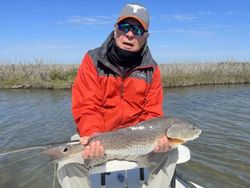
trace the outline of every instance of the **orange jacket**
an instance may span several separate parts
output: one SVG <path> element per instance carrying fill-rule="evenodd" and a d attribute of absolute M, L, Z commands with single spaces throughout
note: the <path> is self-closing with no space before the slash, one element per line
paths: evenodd
<path fill-rule="evenodd" d="M 107 47 L 113 38 L 113 32 L 111 34 L 101 47 L 90 51 L 84 57 L 80 66 L 72 88 L 72 113 L 80 136 L 87 136 L 94 133 L 110 131 L 115 129 L 133 125 L 145 120 L 163 115 L 162 104 L 163 93 L 159 68 L 151 56 L 149 49 L 146 46 L 143 55 L 143 59 L 141 65 L 131 70 L 125 78 L 122 78 L 118 69 L 107 60 Z"/>

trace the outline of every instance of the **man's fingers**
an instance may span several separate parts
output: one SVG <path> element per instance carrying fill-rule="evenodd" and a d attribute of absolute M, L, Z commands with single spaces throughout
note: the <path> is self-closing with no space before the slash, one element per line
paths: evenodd
<path fill-rule="evenodd" d="M 82 154 L 84 159 L 88 159 L 89 158 L 90 150 L 90 146 L 86 146 L 84 149 L 83 153 Z"/>
<path fill-rule="evenodd" d="M 104 149 L 103 145 L 100 145 L 100 157 L 103 157 L 104 155 Z"/>
<path fill-rule="evenodd" d="M 157 145 L 154 149 L 154 152 L 158 153 L 159 151 L 159 147 Z"/>
<path fill-rule="evenodd" d="M 159 152 L 162 152 L 164 148 L 164 146 L 163 139 L 160 139 L 159 142 L 158 146 L 159 148 Z"/>
<path fill-rule="evenodd" d="M 89 157 L 93 158 L 94 156 L 95 158 L 96 150 L 96 142 L 92 142 L 90 145 L 90 150 Z"/>
<path fill-rule="evenodd" d="M 167 137 L 163 137 L 162 141 L 163 145 L 163 152 L 167 152 L 169 149 L 169 143 Z"/>
<path fill-rule="evenodd" d="M 102 146 L 100 141 L 96 141 L 95 144 L 95 152 L 94 157 L 103 157 L 104 153 L 104 147 Z"/>
<path fill-rule="evenodd" d="M 160 138 L 157 143 L 157 145 L 154 150 L 154 151 L 158 153 L 161 152 L 167 152 L 169 148 L 169 143 L 167 137 L 163 136 L 165 137 Z"/>
<path fill-rule="evenodd" d="M 100 143 L 101 142 L 97 141 L 96 140 L 95 145 L 94 157 L 100 157 Z"/>
<path fill-rule="evenodd" d="M 85 136 L 80 138 L 80 143 L 84 145 L 88 144 L 89 138 L 89 136 Z"/>
<path fill-rule="evenodd" d="M 89 142 L 89 137 L 87 136 L 85 137 L 81 137 L 80 139 L 80 143 L 84 145 L 84 150 L 82 154 L 83 158 L 87 159 L 90 158 L 100 157 L 104 156 L 104 148 L 101 144 L 100 141 L 94 141 L 90 143 Z"/>

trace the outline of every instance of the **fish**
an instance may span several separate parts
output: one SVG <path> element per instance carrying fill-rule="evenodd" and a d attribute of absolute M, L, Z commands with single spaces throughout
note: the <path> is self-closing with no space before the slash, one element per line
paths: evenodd
<path fill-rule="evenodd" d="M 194 123 L 184 119 L 176 117 L 168 117 L 164 116 L 150 119 L 139 123 L 135 125 L 124 128 L 118 129 L 114 131 L 95 134 L 89 138 L 88 142 L 86 145 L 82 145 L 79 141 L 75 141 L 55 146 L 49 147 L 44 151 L 50 157 L 53 162 L 58 162 L 79 156 L 87 145 L 90 144 L 95 141 L 100 141 L 104 148 L 104 156 L 110 160 L 115 159 L 126 159 L 126 156 L 142 156 L 151 153 L 154 149 L 157 143 L 158 139 L 164 136 L 168 137 L 170 148 L 173 149 L 179 145 L 198 138 L 201 133 L 201 129 L 197 127 Z"/>

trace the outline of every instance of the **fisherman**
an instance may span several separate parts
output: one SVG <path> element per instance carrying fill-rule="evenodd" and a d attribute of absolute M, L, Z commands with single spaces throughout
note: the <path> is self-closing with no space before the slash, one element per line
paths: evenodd
<path fill-rule="evenodd" d="M 89 136 L 98 133 L 111 131 L 129 126 L 132 126 L 140 122 L 154 118 L 163 116 L 162 101 L 163 103 L 163 93 L 160 72 L 157 64 L 152 57 L 147 42 L 149 35 L 149 15 L 147 10 L 143 5 L 132 3 L 124 6 L 114 26 L 114 29 L 102 45 L 98 48 L 88 51 L 84 57 L 78 71 L 72 90 L 72 112 L 80 138 L 80 142 L 84 145 L 88 143 Z M 167 137 L 162 137 L 158 142 L 153 152 L 148 157 L 145 163 L 148 167 L 151 175 L 142 187 L 168 187 L 171 181 L 175 167 L 175 162 L 169 151 L 169 145 Z M 92 187 L 88 176 L 90 172 L 82 164 L 76 163 L 70 163 L 70 164 L 59 166 L 57 173 L 59 182 L 63 188 L 69 188 Z M 102 158 L 106 150 L 98 140 L 85 147 L 82 155 L 85 160 Z M 134 161 L 139 161 L 135 157 Z"/>

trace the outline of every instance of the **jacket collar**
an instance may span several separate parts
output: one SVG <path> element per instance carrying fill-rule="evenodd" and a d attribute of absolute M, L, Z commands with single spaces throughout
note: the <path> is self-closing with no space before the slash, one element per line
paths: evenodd
<path fill-rule="evenodd" d="M 98 53 L 99 59 L 103 64 L 111 68 L 116 72 L 119 72 L 115 66 L 114 66 L 108 61 L 107 52 L 109 49 L 110 44 L 114 38 L 114 31 L 112 31 L 109 35 L 108 37 L 104 42 L 99 49 Z M 144 46 L 144 51 L 143 49 L 142 56 L 143 56 L 141 65 L 136 68 L 145 68 L 152 67 L 156 65 L 156 63 L 152 57 L 148 46 L 146 43 Z"/>

